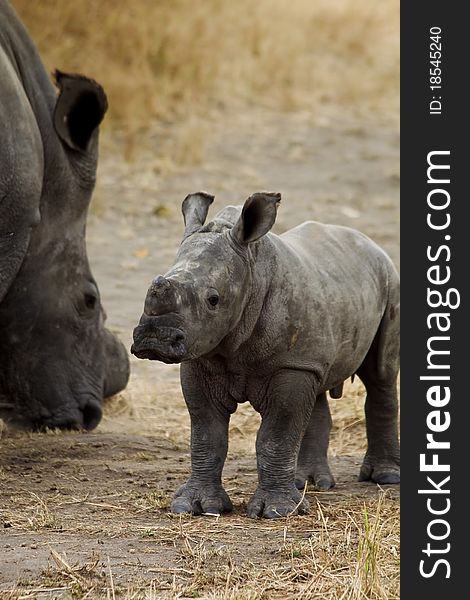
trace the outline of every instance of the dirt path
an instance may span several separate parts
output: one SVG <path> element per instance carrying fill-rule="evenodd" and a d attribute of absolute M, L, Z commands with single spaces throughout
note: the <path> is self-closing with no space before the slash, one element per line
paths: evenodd
<path fill-rule="evenodd" d="M 18 582 L 44 584 L 59 566 L 50 551 L 58 552 L 69 566 L 98 563 L 95 576 L 106 584 L 107 556 L 111 560 L 114 583 L 121 588 L 130 580 L 136 584 L 159 576 L 160 584 L 171 587 L 173 575 L 180 571 L 180 579 L 184 581 L 185 530 L 191 543 L 204 543 L 206 553 L 224 546 L 226 559 L 230 554 L 244 570 L 252 563 L 265 568 L 283 545 L 286 523 L 268 523 L 248 520 L 244 515 L 247 500 L 256 486 L 256 467 L 253 457 L 241 454 L 229 456 L 225 471 L 225 485 L 235 505 L 234 513 L 217 519 L 177 518 L 167 513 L 174 488 L 187 477 L 189 454 L 161 438 L 96 432 L 86 436 L 71 434 L 36 436 L 33 448 L 25 448 L 24 440 L 5 440 L 2 451 L 3 481 L 8 490 L 8 498 L 2 535 L 2 579 L 11 586 Z M 331 464 L 339 483 L 334 492 L 317 494 L 326 510 L 338 510 L 341 504 L 350 507 L 352 501 L 365 501 L 378 495 L 375 486 L 356 483 L 361 456 L 355 455 L 334 459 Z M 309 529 L 318 528 L 317 517 L 313 516 L 289 519 L 289 541 L 307 539 Z M 389 501 L 397 498 L 398 490 L 390 488 Z M 315 495 L 309 492 L 311 503 L 315 508 Z M 233 529 L 238 529 L 241 535 L 234 534 Z"/>
<path fill-rule="evenodd" d="M 364 506 L 383 524 L 384 564 L 382 571 L 392 598 L 397 592 L 398 488 L 383 492 L 371 484 L 358 484 L 356 478 L 365 443 L 362 407 L 364 394 L 358 383 L 347 388 L 345 398 L 332 406 L 335 426 L 331 447 L 333 468 L 338 484 L 332 493 L 307 492 L 313 509 L 309 515 L 274 523 L 249 521 L 243 516 L 245 505 L 256 484 L 254 440 L 259 418 L 244 405 L 233 418 L 225 481 L 235 505 L 234 514 L 217 519 L 175 518 L 167 513 L 171 495 L 188 474 L 189 422 L 179 388 L 178 367 L 132 359 L 132 375 L 128 390 L 107 404 L 103 421 L 94 433 L 32 435 L 3 432 L 0 449 L 0 588 L 6 598 L 163 597 L 337 597 L 335 590 L 354 586 L 361 540 L 367 533 Z M 112 329 L 118 332 L 128 348 L 150 280 L 170 267 L 182 233 L 181 202 L 188 192 L 204 189 L 217 195 L 209 216 L 228 203 L 240 204 L 252 192 L 267 189 L 282 192 L 283 199 L 274 232 L 281 232 L 308 218 L 360 228 L 385 248 L 398 266 L 398 192 L 399 188 L 398 137 L 396 123 L 349 116 L 315 119 L 306 114 L 288 115 L 257 111 L 224 120 L 208 119 L 192 125 L 188 132 L 161 127 L 148 134 L 148 147 L 136 163 L 126 164 L 115 150 L 121 140 L 105 141 L 101 156 L 99 182 L 88 226 L 88 252 Z M 198 163 L 177 169 L 170 156 Z"/>

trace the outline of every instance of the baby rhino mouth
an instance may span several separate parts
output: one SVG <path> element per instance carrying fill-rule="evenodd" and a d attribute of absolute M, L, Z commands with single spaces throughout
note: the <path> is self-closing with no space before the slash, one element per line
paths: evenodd
<path fill-rule="evenodd" d="M 154 329 L 150 329 L 145 325 L 138 325 L 134 331 L 134 342 L 131 348 L 131 353 L 141 359 L 157 360 L 169 364 L 173 364 L 181 362 L 184 358 L 187 352 L 184 333 L 179 328 L 165 327 L 161 327 Z"/>

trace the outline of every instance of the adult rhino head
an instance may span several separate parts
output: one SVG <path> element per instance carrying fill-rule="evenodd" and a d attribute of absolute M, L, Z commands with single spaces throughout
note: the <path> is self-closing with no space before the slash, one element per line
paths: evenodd
<path fill-rule="evenodd" d="M 0 0 L 0 120 L 2 126 L 2 143 L 0 147 L 0 417 L 13 426 L 35 430 L 49 427 L 93 429 L 100 422 L 102 399 L 124 389 L 128 379 L 129 364 L 126 350 L 119 340 L 104 327 L 105 315 L 87 257 L 85 239 L 87 211 L 95 182 L 98 152 L 98 128 L 107 109 L 106 95 L 98 83 L 83 76 L 56 71 L 57 95 L 27 32 L 8 3 Z"/>

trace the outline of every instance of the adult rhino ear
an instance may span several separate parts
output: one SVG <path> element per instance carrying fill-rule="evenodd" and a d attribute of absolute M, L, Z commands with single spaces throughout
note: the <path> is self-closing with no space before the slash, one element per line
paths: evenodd
<path fill-rule="evenodd" d="M 193 233 L 203 225 L 206 219 L 209 208 L 214 199 L 214 196 L 206 192 L 198 192 L 187 195 L 182 204 L 182 210 L 185 226 L 184 239 Z"/>
<path fill-rule="evenodd" d="M 231 230 L 231 235 L 239 244 L 246 245 L 259 239 L 267 233 L 272 227 L 276 219 L 277 211 L 281 198 L 281 194 L 273 192 L 262 192 L 254 194 L 247 199 L 243 207 L 241 215 Z"/>
<path fill-rule="evenodd" d="M 87 150 L 91 139 L 98 126 L 101 122 L 108 107 L 107 98 L 103 88 L 95 81 L 79 74 L 68 74 L 56 70 L 54 76 L 59 92 L 53 118 L 55 130 L 63 142 L 72 149 L 83 152 Z"/>

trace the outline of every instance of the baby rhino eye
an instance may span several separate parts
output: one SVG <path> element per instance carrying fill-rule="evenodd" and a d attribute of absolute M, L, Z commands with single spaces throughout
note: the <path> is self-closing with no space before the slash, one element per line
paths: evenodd
<path fill-rule="evenodd" d="M 213 308 L 216 307 L 219 302 L 219 296 L 216 290 L 212 289 L 208 291 L 207 301 L 209 305 L 209 306 Z"/>

